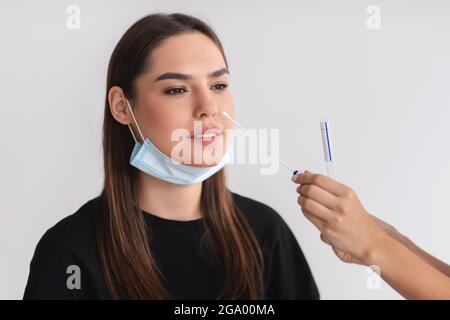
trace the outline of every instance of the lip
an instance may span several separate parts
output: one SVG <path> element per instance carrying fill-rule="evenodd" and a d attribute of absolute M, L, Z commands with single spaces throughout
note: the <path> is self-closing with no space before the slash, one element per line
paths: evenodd
<path fill-rule="evenodd" d="M 217 138 L 218 137 L 222 135 L 222 131 L 218 126 L 214 125 L 209 125 L 211 126 L 202 127 L 202 129 L 200 133 L 194 132 L 189 133 L 191 134 L 190 138 L 197 142 L 201 142 L 203 146 L 204 145 L 208 145 L 214 142 Z"/>

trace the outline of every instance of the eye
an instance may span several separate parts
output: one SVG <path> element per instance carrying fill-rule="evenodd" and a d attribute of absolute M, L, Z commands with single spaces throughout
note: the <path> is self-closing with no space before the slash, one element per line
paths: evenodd
<path fill-rule="evenodd" d="M 180 87 L 174 87 L 176 88 L 171 88 L 167 90 L 164 91 L 165 94 L 170 95 L 176 95 L 181 94 L 186 92 L 188 91 L 184 88 Z"/>
<path fill-rule="evenodd" d="M 222 91 L 224 90 L 229 86 L 225 83 L 219 83 L 221 84 L 217 84 L 211 87 L 211 90 L 216 91 Z"/>

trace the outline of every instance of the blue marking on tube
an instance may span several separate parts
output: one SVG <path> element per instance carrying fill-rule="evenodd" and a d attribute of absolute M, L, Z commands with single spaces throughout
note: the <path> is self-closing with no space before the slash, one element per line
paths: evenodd
<path fill-rule="evenodd" d="M 325 127 L 327 140 L 327 144 L 329 155 L 330 161 L 333 161 L 332 158 L 330 143 L 328 131 L 328 122 L 325 122 Z"/>

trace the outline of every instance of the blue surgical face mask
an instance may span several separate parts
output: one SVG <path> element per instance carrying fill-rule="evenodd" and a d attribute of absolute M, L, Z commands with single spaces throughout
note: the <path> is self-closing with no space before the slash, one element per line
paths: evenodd
<path fill-rule="evenodd" d="M 162 180 L 175 184 L 186 185 L 200 183 L 210 177 L 224 167 L 232 158 L 232 145 L 228 146 L 224 155 L 220 162 L 215 165 L 207 167 L 194 167 L 182 164 L 170 158 L 163 153 L 153 144 L 149 138 L 144 137 L 137 122 L 132 109 L 127 99 L 125 99 L 143 143 L 139 142 L 136 138 L 130 126 L 128 126 L 135 141 L 135 145 L 132 151 L 130 159 L 130 164 L 145 173 Z"/>

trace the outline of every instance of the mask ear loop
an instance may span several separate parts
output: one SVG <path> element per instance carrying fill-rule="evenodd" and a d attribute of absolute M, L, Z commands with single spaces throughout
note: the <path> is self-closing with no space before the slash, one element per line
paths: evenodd
<path fill-rule="evenodd" d="M 129 100 L 125 98 L 125 100 L 128 106 L 133 119 L 135 124 L 142 139 L 142 143 L 146 142 L 145 141 L 144 137 L 137 122 L 132 109 L 128 101 Z M 128 127 L 132 135 L 135 142 L 138 142 L 134 133 L 132 129 L 131 128 L 130 124 L 128 124 Z"/>

